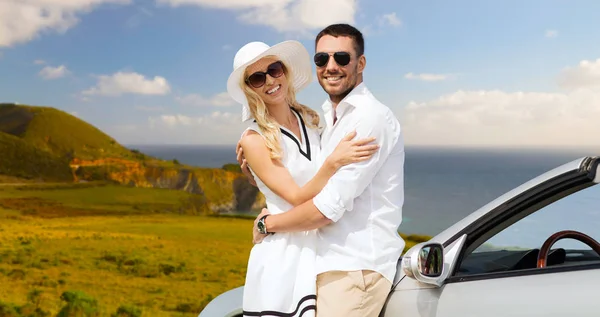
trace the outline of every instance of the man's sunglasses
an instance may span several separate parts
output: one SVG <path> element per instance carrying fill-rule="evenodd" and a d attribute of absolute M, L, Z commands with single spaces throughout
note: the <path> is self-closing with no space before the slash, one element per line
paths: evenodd
<path fill-rule="evenodd" d="M 346 52 L 336 52 L 332 54 L 323 52 L 319 52 L 314 55 L 314 62 L 317 67 L 321 67 L 326 66 L 329 60 L 331 54 L 336 62 L 339 66 L 345 66 L 349 64 L 351 59 L 350 53 Z"/>
<path fill-rule="evenodd" d="M 284 74 L 284 66 L 280 60 L 269 65 L 266 72 L 256 72 L 250 75 L 246 80 L 248 84 L 255 88 L 260 88 L 265 84 L 266 80 L 266 76 L 267 74 L 273 78 L 278 78 Z"/>

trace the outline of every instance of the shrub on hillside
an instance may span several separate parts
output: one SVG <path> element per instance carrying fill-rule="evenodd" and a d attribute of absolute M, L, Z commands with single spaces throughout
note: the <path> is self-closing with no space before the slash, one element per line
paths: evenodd
<path fill-rule="evenodd" d="M 6 303 L 0 301 L 0 317 L 21 317 L 21 314 L 17 311 L 17 307 L 15 305 Z"/>
<path fill-rule="evenodd" d="M 239 164 L 229 163 L 231 164 L 226 164 L 222 166 L 222 169 L 233 172 L 242 173 L 241 168 Z"/>
<path fill-rule="evenodd" d="M 60 299 L 66 302 L 65 306 L 60 310 L 56 317 L 95 317 L 100 316 L 97 305 L 97 301 L 93 298 L 83 292 L 79 291 L 66 291 L 61 295 Z"/>
<path fill-rule="evenodd" d="M 29 302 L 21 306 L 13 304 L 4 303 L 0 301 L 0 317 L 49 317 L 50 313 L 41 309 L 40 307 L 41 301 L 41 296 L 42 292 L 37 289 L 33 289 L 28 293 L 27 297 Z"/>
<path fill-rule="evenodd" d="M 56 156 L 46 151 L 34 147 L 19 138 L 0 132 L 0 174 L 9 175 L 14 177 L 32 180 L 63 181 L 72 181 L 72 176 L 71 171 L 66 158 Z"/>
<path fill-rule="evenodd" d="M 131 305 L 122 305 L 117 309 L 116 313 L 112 314 L 111 317 L 141 317 L 142 315 L 142 310 L 139 308 L 135 306 Z"/>

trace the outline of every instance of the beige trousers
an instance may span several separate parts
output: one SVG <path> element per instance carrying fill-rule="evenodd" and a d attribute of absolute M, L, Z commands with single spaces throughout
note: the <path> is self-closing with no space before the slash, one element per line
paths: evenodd
<path fill-rule="evenodd" d="M 368 270 L 360 271 L 334 271 L 322 273 L 317 276 L 317 317 L 375 317 L 379 316 L 388 295 L 391 289 L 391 283 L 380 274 L 376 272 Z"/>

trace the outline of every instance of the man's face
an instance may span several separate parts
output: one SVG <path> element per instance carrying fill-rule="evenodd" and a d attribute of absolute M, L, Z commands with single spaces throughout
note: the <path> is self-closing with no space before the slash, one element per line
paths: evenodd
<path fill-rule="evenodd" d="M 334 102 L 338 102 L 350 92 L 358 83 L 365 65 L 365 60 L 364 56 L 358 57 L 354 47 L 353 40 L 349 37 L 336 37 L 325 35 L 317 42 L 316 49 L 316 53 L 330 53 L 329 59 L 325 65 L 316 67 L 317 76 L 320 84 L 329 95 Z M 350 54 L 350 62 L 346 65 L 339 65 L 332 55 L 337 52 L 345 52 Z"/>

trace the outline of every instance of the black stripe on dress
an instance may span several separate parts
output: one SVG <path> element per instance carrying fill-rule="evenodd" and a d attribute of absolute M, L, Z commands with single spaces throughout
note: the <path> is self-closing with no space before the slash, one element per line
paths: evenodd
<path fill-rule="evenodd" d="M 297 114 L 300 119 L 301 126 L 304 134 L 304 137 L 306 141 L 306 145 L 307 151 L 305 152 L 303 151 L 300 143 L 295 136 L 294 136 L 288 132 L 281 128 L 280 129 L 281 132 L 288 137 L 297 144 L 300 153 L 310 161 L 311 161 L 311 151 L 309 137 L 307 133 L 306 127 L 302 117 L 294 108 L 289 108 L 291 109 Z M 253 121 L 256 122 L 256 120 Z"/>
<path fill-rule="evenodd" d="M 307 295 L 301 299 L 298 303 L 296 309 L 292 313 L 288 313 L 276 311 L 263 311 L 259 312 L 243 311 L 243 316 L 267 316 L 290 317 L 296 317 L 296 313 L 297 313 L 302 303 L 306 301 L 311 299 L 316 300 L 316 295 Z M 307 312 L 311 310 L 316 310 L 316 305 L 309 305 L 304 308 L 297 317 L 301 317 Z"/>
<path fill-rule="evenodd" d="M 289 108 L 291 109 L 298 115 L 304 135 L 304 137 L 306 141 L 306 147 L 307 151 L 305 153 L 302 149 L 301 145 L 295 137 L 288 132 L 282 129 L 280 129 L 282 133 L 286 135 L 290 138 L 296 143 L 301 154 L 305 157 L 310 161 L 311 161 L 311 151 L 309 137 L 307 133 L 306 127 L 302 117 L 298 112 L 298 111 L 293 108 Z"/>

